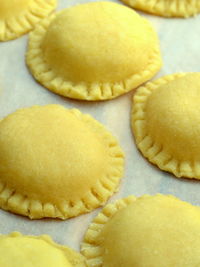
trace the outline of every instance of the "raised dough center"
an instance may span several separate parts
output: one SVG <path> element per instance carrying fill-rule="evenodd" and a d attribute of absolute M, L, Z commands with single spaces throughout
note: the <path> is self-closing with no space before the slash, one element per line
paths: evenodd
<path fill-rule="evenodd" d="M 80 5 L 67 9 L 59 14 L 52 22 L 49 27 L 43 41 L 42 46 L 44 57 L 47 62 L 57 74 L 68 80 L 75 82 L 118 82 L 123 81 L 133 75 L 145 69 L 148 64 L 157 40 L 154 32 L 150 29 L 150 25 L 131 9 L 111 3 L 100 2 L 90 4 Z"/>
<path fill-rule="evenodd" d="M 12 266 L 19 267 L 42 267 L 46 266 L 51 267 L 73 267 L 68 261 L 65 256 L 63 252 L 57 248 L 52 246 L 43 240 L 36 239 L 27 237 L 0 237 L 0 266 L 5 267 L 14 267 Z"/>
<path fill-rule="evenodd" d="M 104 143 L 103 138 L 95 128 L 83 120 L 83 115 L 78 118 L 64 108 L 50 105 L 45 107 L 36 107 L 19 111 L 8 117 L 0 123 L 0 176 L 3 181 L 12 188 L 16 189 L 17 192 L 26 193 L 32 198 L 48 202 L 59 203 L 63 200 L 69 199 L 74 202 L 86 193 L 102 178 L 107 174 L 110 157 L 108 144 Z"/>
<path fill-rule="evenodd" d="M 185 159 L 190 160 L 200 158 L 200 81 L 200 73 L 192 73 L 194 74 L 189 74 L 171 81 L 155 90 L 149 98 L 146 104 L 146 113 L 147 131 L 155 143 L 162 145 L 166 151 L 167 151 L 177 159 Z"/>
<path fill-rule="evenodd" d="M 24 11 L 28 6 L 32 0 L 1 0 L 0 5 L 0 20 L 2 19 L 6 19 L 8 17 L 16 17 L 14 16 L 18 15 Z"/>
<path fill-rule="evenodd" d="M 112 267 L 122 266 L 131 267 L 135 266 L 140 267 L 167 267 L 171 266 L 182 267 L 198 266 L 200 259 L 200 210 L 197 208 L 188 204 L 167 196 L 156 196 L 137 200 L 131 204 L 116 213 L 108 222 L 105 226 L 99 240 L 103 252 L 103 266 Z"/>

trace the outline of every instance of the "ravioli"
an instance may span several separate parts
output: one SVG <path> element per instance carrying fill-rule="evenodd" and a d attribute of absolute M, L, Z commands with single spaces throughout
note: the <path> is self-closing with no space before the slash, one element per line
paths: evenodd
<path fill-rule="evenodd" d="M 188 17 L 193 16 L 199 13 L 200 13 L 200 4 L 199 0 L 121 0 L 125 3 L 129 5 L 134 8 L 150 13 L 161 16 L 166 17 Z"/>
<path fill-rule="evenodd" d="M 160 169 L 171 172 L 178 177 L 183 177 L 200 179 L 200 98 L 200 73 L 184 73 L 182 74 L 175 74 L 164 77 L 152 82 L 148 83 L 144 86 L 139 88 L 133 99 L 132 120 L 132 126 L 137 146 L 144 156 L 151 162 L 157 165 Z"/>
<path fill-rule="evenodd" d="M 4 118 L 0 123 L 0 208 L 35 219 L 45 217 L 55 217 L 64 219 L 88 212 L 104 204 L 109 197 L 116 191 L 121 177 L 123 173 L 124 158 L 123 153 L 115 138 L 98 122 L 89 115 L 83 115 L 79 110 L 74 109 L 69 110 L 59 105 L 49 105 L 45 106 L 35 106 L 28 108 L 20 109 Z"/>
<path fill-rule="evenodd" d="M 84 267 L 86 266 L 84 257 L 78 253 L 67 247 L 59 245 L 53 242 L 51 238 L 47 235 L 39 236 L 28 236 L 22 235 L 18 232 L 14 232 L 8 235 L 0 235 L 0 266 L 7 267 L 20 267 L 24 266 L 29 267 L 42 267 L 46 266 L 51 267 Z"/>
<path fill-rule="evenodd" d="M 17 38 L 33 29 L 33 28 L 41 19 L 45 17 L 49 14 L 54 10 L 56 6 L 57 0 L 1 0 L 0 5 L 0 41 L 6 41 Z"/>
<path fill-rule="evenodd" d="M 117 267 L 121 266 L 128 267 L 167 267 L 171 266 L 176 267 L 184 267 L 199 266 L 200 262 L 200 209 L 186 202 L 184 202 L 172 196 L 158 194 L 154 196 L 144 196 L 137 198 L 131 196 L 108 205 L 99 214 L 90 225 L 85 235 L 81 250 L 82 254 L 86 257 L 86 261 L 89 267 L 98 267 L 102 266 L 111 267 Z"/>
<path fill-rule="evenodd" d="M 161 66 L 161 59 L 159 45 L 157 35 L 148 21 L 127 7 L 111 2 L 93 2 L 70 7 L 40 22 L 29 36 L 29 44 L 26 58 L 27 64 L 36 80 L 38 81 L 48 89 L 58 94 L 72 98 L 86 100 L 104 100 L 114 98 L 127 92 L 153 77 L 157 73 Z"/>

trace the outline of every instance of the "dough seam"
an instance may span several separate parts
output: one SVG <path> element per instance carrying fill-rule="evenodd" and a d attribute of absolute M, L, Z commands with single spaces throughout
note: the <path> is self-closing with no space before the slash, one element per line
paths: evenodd
<path fill-rule="evenodd" d="M 64 202 L 59 205 L 55 205 L 52 203 L 42 203 L 38 200 L 30 199 L 24 194 L 23 195 L 19 193 L 1 181 L 0 182 L 0 206 L 5 210 L 11 211 L 15 213 L 24 215 L 28 216 L 32 219 L 37 219 L 45 217 L 49 217 L 56 218 L 65 219 L 76 216 L 82 213 L 88 212 L 100 206 L 104 205 L 107 200 L 112 194 L 118 190 L 119 182 L 123 174 L 123 164 L 124 154 L 119 146 L 117 141 L 111 134 L 106 131 L 103 125 L 96 121 L 89 115 L 85 115 L 76 109 L 71 109 L 70 112 L 76 116 L 80 120 L 85 122 L 88 126 L 93 128 L 93 130 L 98 132 L 104 141 L 105 140 L 109 150 L 110 162 L 110 167 L 106 174 L 104 174 L 96 184 L 95 186 L 91 188 L 87 193 L 76 202 Z"/>
<path fill-rule="evenodd" d="M 26 33 L 32 29 L 37 22 L 42 18 L 50 14 L 56 6 L 57 0 L 44 1 L 42 0 L 33 0 L 33 1 L 28 8 L 23 11 L 19 16 L 13 16 L 12 18 L 8 18 L 0 21 L 0 41 L 6 41 L 14 39 Z"/>
<path fill-rule="evenodd" d="M 139 88 L 133 99 L 134 105 L 133 103 L 131 118 L 131 125 L 133 130 L 135 141 L 139 149 L 146 158 L 152 163 L 158 166 L 162 170 L 168 171 L 173 173 L 178 177 L 182 177 L 193 178 L 200 175 L 196 167 L 195 162 L 190 161 L 186 161 L 180 162 L 174 158 L 171 154 L 167 153 L 163 145 L 158 145 L 151 137 L 148 133 L 145 126 L 146 122 L 145 121 L 146 114 L 145 107 L 146 102 L 150 94 L 161 85 L 178 78 L 187 75 L 184 73 L 176 73 L 178 74 L 169 75 L 152 82 L 147 83 L 146 85 Z M 190 171 L 187 169 L 190 168 Z"/>
<path fill-rule="evenodd" d="M 138 86 L 142 83 L 150 79 L 154 73 L 158 71 L 162 65 L 160 57 L 159 46 L 154 49 L 147 65 L 145 69 L 139 73 L 127 78 L 123 81 L 118 82 L 114 83 L 109 83 L 92 82 L 94 83 L 81 82 L 76 84 L 72 81 L 68 81 L 57 75 L 45 61 L 43 58 L 43 55 L 41 47 L 41 41 L 45 33 L 47 28 L 56 15 L 54 14 L 49 17 L 44 19 L 40 23 L 30 35 L 28 48 L 28 52 L 26 54 L 26 62 L 34 76 L 37 81 L 54 92 L 61 95 L 72 98 L 93 101 L 97 100 L 102 100 L 111 99 L 122 94 L 129 91 Z M 153 30 L 144 19 L 151 32 Z"/>

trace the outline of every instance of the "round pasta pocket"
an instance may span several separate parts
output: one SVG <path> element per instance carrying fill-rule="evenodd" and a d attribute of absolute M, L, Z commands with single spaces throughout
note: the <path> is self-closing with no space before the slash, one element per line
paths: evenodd
<path fill-rule="evenodd" d="M 133 132 L 137 146 L 144 156 L 151 162 L 156 165 L 162 170 L 168 171 L 179 177 L 183 177 L 200 179 L 200 92 L 200 73 L 184 73 L 169 75 L 149 83 L 139 88 L 134 97 L 133 101 L 132 118 L 131 117 Z"/>
<path fill-rule="evenodd" d="M 41 21 L 30 35 L 26 60 L 27 64 L 36 80 L 38 81 L 48 89 L 58 94 L 72 98 L 86 100 L 102 100 L 111 99 L 123 94 L 135 88 L 139 85 L 153 77 L 159 70 L 161 66 L 161 59 L 158 39 L 157 35 L 149 22 L 127 7 L 111 2 L 94 2 L 78 5 L 65 9 L 50 17 Z"/>
<path fill-rule="evenodd" d="M 6 41 L 17 38 L 33 29 L 34 26 L 43 18 L 50 14 L 54 10 L 56 6 L 57 0 L 1 0 L 0 5 L 0 41 Z"/>
<path fill-rule="evenodd" d="M 97 216 L 90 225 L 85 235 L 81 248 L 82 254 L 86 257 L 86 261 L 89 267 L 119 267 L 117 266 L 131 267 L 135 266 L 140 267 L 166 267 L 170 266 L 185 267 L 198 266 L 200 261 L 200 208 L 193 206 L 174 197 L 159 194 L 154 196 L 150 196 L 146 195 L 138 198 L 131 196 L 117 201 L 113 204 L 107 205 Z"/>
<path fill-rule="evenodd" d="M 117 189 L 123 173 L 124 156 L 122 151 L 115 138 L 98 122 L 89 115 L 85 115 L 76 109 L 68 110 L 59 105 L 48 105 L 46 106 L 35 106 L 28 108 L 18 110 L 4 118 L 0 123 L 0 207 L 15 213 L 25 215 L 33 219 L 45 217 L 54 217 L 64 219 L 88 212 L 104 204 L 107 200 Z"/>
<path fill-rule="evenodd" d="M 50 237 L 46 235 L 38 236 L 31 236 L 23 235 L 17 232 L 14 232 L 8 235 L 0 235 L 0 265 L 6 267 L 13 267 L 11 266 L 20 267 L 24 266 L 29 267 L 42 267 L 46 266 L 53 267 L 86 267 L 85 258 L 80 254 L 67 247 L 54 243 Z"/>
<path fill-rule="evenodd" d="M 125 3 L 132 7 L 146 12 L 165 17 L 188 17 L 193 16 L 199 13 L 200 13 L 200 4 L 199 0 L 121 0 Z"/>

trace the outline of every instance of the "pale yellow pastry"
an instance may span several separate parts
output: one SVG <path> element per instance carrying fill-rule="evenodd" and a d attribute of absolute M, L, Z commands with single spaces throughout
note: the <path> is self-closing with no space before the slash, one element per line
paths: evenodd
<path fill-rule="evenodd" d="M 160 169 L 171 172 L 178 177 L 183 177 L 200 179 L 200 92 L 200 73 L 187 73 L 183 74 L 177 74 L 166 76 L 155 81 L 148 83 L 144 86 L 139 88 L 135 95 L 133 100 L 132 119 L 132 126 L 137 146 L 144 156 L 151 162 L 157 165 Z"/>
<path fill-rule="evenodd" d="M 46 217 L 55 217 L 64 219 L 90 211 L 99 206 L 104 204 L 109 197 L 116 191 L 123 172 L 123 153 L 116 140 L 103 126 L 89 115 L 85 115 L 76 109 L 69 110 L 59 105 L 48 105 L 46 106 L 35 106 L 28 108 L 20 109 L 4 118 L 0 123 L 0 208 L 16 213 L 28 216 L 32 219 Z"/>
<path fill-rule="evenodd" d="M 49 14 L 54 10 L 56 6 L 57 0 L 0 0 L 0 41 L 6 41 L 17 38 L 33 29 L 33 28 L 41 19 L 45 17 Z"/>
<path fill-rule="evenodd" d="M 165 17 L 186 17 L 193 16 L 199 13 L 200 13 L 200 1 L 198 0 L 120 0 L 132 7 L 146 12 Z"/>
<path fill-rule="evenodd" d="M 98 267 L 102 266 L 109 267 L 190 267 L 196 267 L 200 265 L 200 208 L 178 199 L 172 196 L 158 195 L 152 196 L 145 196 L 137 198 L 131 196 L 108 205 L 99 214 L 90 225 L 88 230 L 85 235 L 81 250 L 89 267 Z"/>
<path fill-rule="evenodd" d="M 58 94 L 72 98 L 87 100 L 102 100 L 114 98 L 131 90 L 154 76 L 161 66 L 161 60 L 157 35 L 148 21 L 129 8 L 112 2 L 94 2 L 74 6 L 66 9 L 40 22 L 40 23 L 30 35 L 27 56 L 27 63 L 34 77 L 47 88 Z"/>
<path fill-rule="evenodd" d="M 86 267 L 85 258 L 80 254 L 67 247 L 59 245 L 53 242 L 51 238 L 47 235 L 37 236 L 28 236 L 22 235 L 18 232 L 14 232 L 8 235 L 0 235 L 0 266 L 5 267 L 68 267 Z"/>

